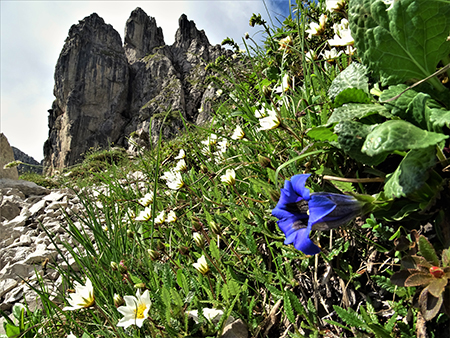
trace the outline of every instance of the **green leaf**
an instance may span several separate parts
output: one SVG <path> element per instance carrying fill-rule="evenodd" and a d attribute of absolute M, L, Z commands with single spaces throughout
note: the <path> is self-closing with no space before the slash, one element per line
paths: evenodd
<path fill-rule="evenodd" d="M 176 276 L 177 280 L 177 284 L 178 284 L 180 288 L 182 288 L 186 295 L 188 294 L 190 290 L 189 287 L 187 280 L 183 273 L 182 269 L 178 269 L 177 272 Z"/>
<path fill-rule="evenodd" d="M 347 324 L 353 327 L 359 328 L 368 326 L 366 324 L 362 319 L 354 310 L 350 308 L 351 309 L 346 310 L 336 305 L 333 305 L 333 307 L 336 312 L 341 319 Z"/>
<path fill-rule="evenodd" d="M 337 141 L 337 135 L 333 133 L 332 128 L 323 126 L 319 126 L 311 129 L 306 133 L 309 137 L 314 139 L 318 141 Z"/>
<path fill-rule="evenodd" d="M 363 0 L 351 0 L 349 7 L 349 22 L 352 35 L 355 40 L 355 46 L 358 51 L 358 55 L 369 68 L 380 75 L 383 85 L 401 83 L 410 80 L 419 80 L 434 73 L 437 65 L 440 60 L 450 53 L 450 44 L 446 41 L 450 27 L 450 7 L 448 3 L 430 0 L 426 1 L 408 0 L 396 1 L 392 9 L 386 11 L 387 6 L 383 1 Z M 442 87 L 434 77 L 434 85 Z"/>
<path fill-rule="evenodd" d="M 430 116 L 430 120 L 431 124 L 435 127 L 441 127 L 446 126 L 450 128 L 450 111 L 441 109 L 431 109 Z"/>
<path fill-rule="evenodd" d="M 301 316 L 306 316 L 306 311 L 304 307 L 301 303 L 298 298 L 292 291 L 288 290 L 285 291 L 285 295 L 287 294 L 292 306 L 298 314 L 303 315 Z"/>
<path fill-rule="evenodd" d="M 388 331 L 380 325 L 375 323 L 369 323 L 368 326 L 373 333 L 374 333 L 376 337 L 385 338 L 390 338 L 392 337 L 389 331 Z"/>
<path fill-rule="evenodd" d="M 335 126 L 334 130 L 338 135 L 338 142 L 342 150 L 355 160 L 368 165 L 377 165 L 384 161 L 388 154 L 387 152 L 371 156 L 364 154 L 361 150 L 367 137 L 372 131 L 375 126 L 352 121 L 343 121 Z"/>
<path fill-rule="evenodd" d="M 215 240 L 213 238 L 210 242 L 209 249 L 210 247 L 211 256 L 218 262 L 222 261 L 221 260 L 220 254 L 220 250 L 218 248 Z"/>
<path fill-rule="evenodd" d="M 170 308 L 171 304 L 171 300 L 170 291 L 165 287 L 163 287 L 162 290 L 161 295 L 161 299 L 162 297 L 163 302 L 167 308 Z"/>
<path fill-rule="evenodd" d="M 284 307 L 286 315 L 286 316 L 291 323 L 295 323 L 295 316 L 291 302 L 289 297 L 287 293 L 284 293 Z"/>
<path fill-rule="evenodd" d="M 442 266 L 445 267 L 449 267 L 450 265 L 450 249 L 444 249 L 442 252 Z"/>
<path fill-rule="evenodd" d="M 364 65 L 354 62 L 341 72 L 333 81 L 328 91 L 328 95 L 331 100 L 335 100 L 340 93 L 347 89 L 357 89 L 361 90 L 361 92 L 367 94 L 364 96 L 368 97 L 369 90 L 367 73 L 367 69 Z M 359 101 L 347 101 L 350 102 L 361 102 Z"/>
<path fill-rule="evenodd" d="M 371 100 L 367 93 L 360 89 L 354 88 L 348 88 L 339 93 L 334 102 L 335 107 L 339 107 L 347 103 L 369 103 L 372 101 Z"/>
<path fill-rule="evenodd" d="M 359 120 L 365 117 L 372 115 L 377 114 L 384 117 L 391 118 L 392 116 L 387 108 L 382 105 L 376 104 L 350 103 L 335 109 L 327 122 L 327 125 L 333 123 L 345 121 L 355 120 Z"/>
<path fill-rule="evenodd" d="M 178 292 L 175 288 L 171 288 L 170 290 L 171 296 L 172 299 L 174 304 L 181 308 L 183 305 L 183 301 Z"/>
<path fill-rule="evenodd" d="M 421 149 L 414 149 L 408 152 L 408 153 L 403 159 L 393 174 L 387 175 L 387 179 L 384 188 L 387 197 L 392 198 L 397 198 L 404 197 L 420 188 L 429 177 L 428 170 L 436 164 L 436 159 L 435 150 L 433 146 Z"/>
<path fill-rule="evenodd" d="M 362 148 L 362 152 L 372 156 L 396 150 L 403 150 L 427 148 L 428 147 L 436 144 L 448 138 L 448 136 L 443 134 L 425 131 L 406 121 L 400 120 L 389 120 L 375 127 L 371 133 L 367 137 Z"/>
<path fill-rule="evenodd" d="M 433 264 L 435 266 L 439 266 L 439 260 L 437 255 L 433 246 L 428 240 L 425 236 L 421 235 L 419 238 L 419 251 L 422 256 L 429 262 Z"/>
<path fill-rule="evenodd" d="M 417 272 L 419 273 L 414 273 L 409 276 L 404 282 L 404 286 L 408 287 L 421 286 L 429 284 L 434 277 L 429 273 L 421 272 Z"/>

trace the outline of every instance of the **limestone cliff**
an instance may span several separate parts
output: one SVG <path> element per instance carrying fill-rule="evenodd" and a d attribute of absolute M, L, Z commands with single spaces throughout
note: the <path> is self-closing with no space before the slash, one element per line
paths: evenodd
<path fill-rule="evenodd" d="M 66 167 L 77 163 L 90 148 L 102 148 L 111 144 L 128 147 L 127 138 L 132 132 L 147 133 L 154 142 L 162 126 L 163 136 L 167 138 L 176 134 L 183 126 L 180 115 L 190 122 L 195 123 L 206 122 L 205 114 L 199 114 L 199 109 L 213 94 L 212 90 L 207 90 L 204 81 L 207 75 L 204 67 L 219 56 L 228 52 L 218 45 L 211 46 L 203 30 L 199 31 L 193 21 L 189 21 L 184 14 L 180 18 L 174 44 L 170 46 L 165 44 L 162 30 L 156 24 L 156 20 L 148 15 L 138 7 L 131 14 L 126 23 L 124 41 L 123 45 L 119 34 L 95 13 L 72 26 L 56 65 L 54 93 L 56 98 L 49 112 L 49 137 L 44 146 L 44 164 L 51 173 L 53 169 Z"/>

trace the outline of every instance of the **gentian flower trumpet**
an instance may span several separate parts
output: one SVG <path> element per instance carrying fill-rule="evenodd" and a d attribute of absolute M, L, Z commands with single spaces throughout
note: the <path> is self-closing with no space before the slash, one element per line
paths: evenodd
<path fill-rule="evenodd" d="M 360 214 L 364 203 L 351 196 L 340 194 L 322 192 L 312 193 L 305 187 L 305 183 L 310 174 L 300 174 L 292 177 L 290 181 L 286 180 L 284 186 L 281 190 L 281 195 L 277 205 L 272 211 L 272 214 L 279 219 L 278 224 L 279 228 L 283 231 L 286 236 L 285 244 L 293 244 L 296 249 L 301 251 L 307 255 L 314 255 L 320 252 L 320 248 L 310 240 L 309 235 L 312 230 L 329 230 L 344 224 Z"/>

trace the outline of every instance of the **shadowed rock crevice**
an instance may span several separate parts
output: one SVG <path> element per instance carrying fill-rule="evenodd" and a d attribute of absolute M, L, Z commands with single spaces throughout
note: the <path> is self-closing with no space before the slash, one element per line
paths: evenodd
<path fill-rule="evenodd" d="M 95 13 L 87 17 L 71 27 L 55 69 L 54 101 L 49 112 L 49 136 L 44 146 L 44 164 L 50 174 L 55 169 L 67 167 L 77 163 L 83 158 L 83 154 L 92 148 L 104 148 L 112 144 L 129 148 L 127 139 L 133 132 L 148 133 L 153 142 L 157 139 L 161 126 L 163 138 L 174 137 L 184 126 L 180 116 L 193 123 L 205 122 L 204 113 L 199 120 L 199 108 L 213 96 L 213 91 L 206 89 L 205 80 L 208 74 L 204 69 L 208 63 L 229 52 L 217 45 L 211 47 L 204 31 L 196 29 L 196 24 L 183 14 L 180 18 L 174 44 L 170 46 L 165 44 L 162 29 L 157 26 L 155 18 L 149 16 L 141 9 L 137 7 L 126 21 L 124 46 L 117 31 Z"/>

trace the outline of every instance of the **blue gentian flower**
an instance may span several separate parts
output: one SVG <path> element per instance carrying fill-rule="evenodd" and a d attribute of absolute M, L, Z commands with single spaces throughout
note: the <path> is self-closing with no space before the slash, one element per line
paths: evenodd
<path fill-rule="evenodd" d="M 284 244 L 293 244 L 296 249 L 301 251 L 307 255 L 314 255 L 320 252 L 320 248 L 310 240 L 309 235 L 312 230 L 328 230 L 344 224 L 352 219 L 360 213 L 364 203 L 361 202 L 352 196 L 323 192 L 312 193 L 305 187 L 305 183 L 310 174 L 300 174 L 292 177 L 290 181 L 286 180 L 284 186 L 281 190 L 281 195 L 277 205 L 272 211 L 272 214 L 279 219 L 278 224 L 279 228 L 283 231 L 286 237 Z"/>

